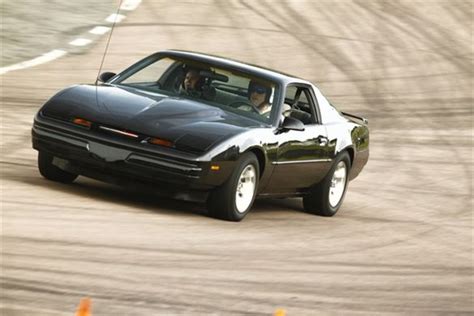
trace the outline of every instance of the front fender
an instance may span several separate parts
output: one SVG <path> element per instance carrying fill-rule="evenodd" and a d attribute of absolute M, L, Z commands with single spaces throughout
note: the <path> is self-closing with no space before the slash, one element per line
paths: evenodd
<path fill-rule="evenodd" d="M 223 140 L 213 146 L 210 150 L 200 157 L 200 160 L 205 161 L 209 161 L 230 160 L 235 161 L 245 152 L 253 148 L 257 148 L 265 152 L 264 145 L 269 140 L 265 135 L 268 134 L 268 129 L 262 128 L 252 129 Z M 267 141 L 263 140 L 267 138 Z"/>
<path fill-rule="evenodd" d="M 268 153 L 268 149 L 273 140 L 274 135 L 270 129 L 263 128 L 259 129 L 252 129 L 248 131 L 231 137 L 222 141 L 198 159 L 202 161 L 209 161 L 211 165 L 220 165 L 220 174 L 219 178 L 224 182 L 229 178 L 236 165 L 237 160 L 246 152 L 251 151 L 255 152 L 260 165 L 260 187 L 264 186 L 270 177 L 273 166 L 270 161 Z"/>

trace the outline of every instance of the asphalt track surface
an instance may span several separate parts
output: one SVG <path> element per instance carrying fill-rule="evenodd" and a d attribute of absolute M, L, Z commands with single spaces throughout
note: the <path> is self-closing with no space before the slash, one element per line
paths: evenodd
<path fill-rule="evenodd" d="M 117 10 L 116 0 L 103 0 L 99 1 L 91 0 L 72 1 L 56 0 L 41 1 L 37 0 L 2 0 L 0 6 L 2 19 L 0 37 L 2 47 L 1 66 L 13 64 L 36 57 L 53 49 L 59 49 L 65 46 L 79 35 L 87 31 L 94 25 L 102 22 L 107 15 Z"/>
<path fill-rule="evenodd" d="M 282 70 L 314 81 L 339 109 L 369 117 L 371 132 L 371 158 L 363 173 L 351 183 L 342 210 L 332 219 L 303 213 L 300 199 L 258 201 L 249 216 L 238 224 L 207 218 L 204 206 L 135 193 L 81 177 L 72 185 L 55 184 L 42 179 L 36 168 L 36 152 L 31 149 L 30 130 L 33 117 L 40 105 L 62 87 L 79 82 L 94 82 L 106 42 L 106 37 L 85 54 L 67 56 L 40 66 L 2 75 L 1 137 L 2 198 L 2 315 L 72 315 L 81 297 L 92 297 L 93 315 L 269 315 L 277 308 L 285 308 L 287 315 L 354 314 L 460 315 L 473 313 L 472 176 L 473 1 L 460 1 L 176 1 L 147 0 L 114 30 L 104 70 L 118 71 L 151 52 L 169 48 L 188 49 L 222 55 Z"/>

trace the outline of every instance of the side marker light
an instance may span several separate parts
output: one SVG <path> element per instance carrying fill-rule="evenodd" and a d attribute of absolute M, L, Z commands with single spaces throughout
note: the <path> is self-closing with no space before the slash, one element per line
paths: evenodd
<path fill-rule="evenodd" d="M 81 118 L 75 118 L 71 121 L 75 124 L 85 127 L 90 128 L 92 126 L 92 122 L 89 121 Z"/>
<path fill-rule="evenodd" d="M 170 141 L 158 138 L 152 138 L 148 139 L 148 142 L 152 144 L 159 145 L 167 147 L 173 147 L 173 143 Z"/>

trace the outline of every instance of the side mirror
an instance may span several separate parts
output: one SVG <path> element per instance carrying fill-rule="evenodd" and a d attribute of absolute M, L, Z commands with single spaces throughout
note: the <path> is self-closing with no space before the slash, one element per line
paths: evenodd
<path fill-rule="evenodd" d="M 108 81 L 110 79 L 116 75 L 115 73 L 109 72 L 105 72 L 101 74 L 100 74 L 98 78 L 98 81 L 104 83 Z"/>
<path fill-rule="evenodd" d="M 303 131 L 305 130 L 305 126 L 304 125 L 300 120 L 290 117 L 285 117 L 285 118 L 280 127 L 280 130 L 285 131 L 292 130 L 299 131 Z"/>

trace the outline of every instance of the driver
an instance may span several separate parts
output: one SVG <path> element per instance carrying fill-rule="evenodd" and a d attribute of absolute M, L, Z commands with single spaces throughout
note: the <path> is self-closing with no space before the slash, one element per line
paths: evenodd
<path fill-rule="evenodd" d="M 271 88 L 259 82 L 251 80 L 248 87 L 248 97 L 249 101 L 253 104 L 260 114 L 267 114 L 271 109 L 271 105 L 269 101 L 271 94 Z"/>

